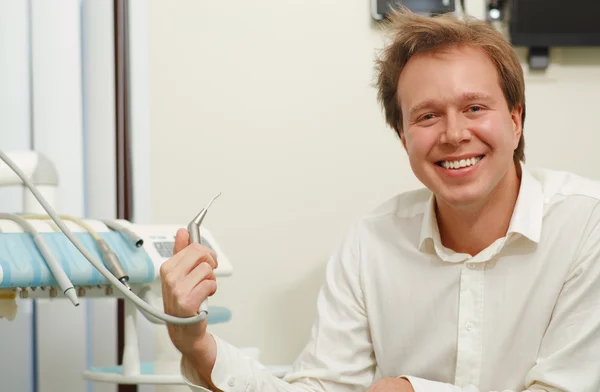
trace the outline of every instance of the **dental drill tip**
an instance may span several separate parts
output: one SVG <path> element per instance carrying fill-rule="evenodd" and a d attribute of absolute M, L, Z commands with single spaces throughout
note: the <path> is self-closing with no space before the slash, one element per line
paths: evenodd
<path fill-rule="evenodd" d="M 198 216 L 202 218 L 197 222 L 200 223 L 201 223 L 202 220 L 211 206 L 214 202 L 221 194 L 221 192 L 220 192 L 215 196 L 214 196 L 206 206 L 207 207 L 204 207 Z"/>
<path fill-rule="evenodd" d="M 199 226 L 202 222 L 207 213 L 208 210 L 216 199 L 221 195 L 220 191 L 198 214 L 190 223 L 188 227 L 188 232 L 193 225 Z"/>
<path fill-rule="evenodd" d="M 205 208 L 207 211 L 209 208 L 213 203 L 221 194 L 221 192 L 220 192 L 215 196 L 213 198 Z"/>
<path fill-rule="evenodd" d="M 70 287 L 65 290 L 64 295 L 72 302 L 74 306 L 79 306 L 79 300 L 74 287 Z"/>

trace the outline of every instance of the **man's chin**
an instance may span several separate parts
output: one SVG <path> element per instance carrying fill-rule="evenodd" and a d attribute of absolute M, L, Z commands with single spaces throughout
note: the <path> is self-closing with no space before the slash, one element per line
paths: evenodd
<path fill-rule="evenodd" d="M 485 198 L 482 192 L 471 188 L 473 187 L 453 187 L 450 189 L 440 189 L 434 192 L 437 200 L 449 206 L 462 209 L 467 208 L 481 204 Z"/>

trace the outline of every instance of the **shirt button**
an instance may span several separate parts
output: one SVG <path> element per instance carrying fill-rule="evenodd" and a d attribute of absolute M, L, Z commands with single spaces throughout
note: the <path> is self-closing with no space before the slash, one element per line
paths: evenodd
<path fill-rule="evenodd" d="M 467 268 L 472 269 L 476 268 L 475 267 L 475 264 L 473 263 L 468 263 L 467 266 Z"/>
<path fill-rule="evenodd" d="M 228 380 L 228 384 L 230 387 L 234 387 L 235 385 L 235 377 L 230 377 Z"/>
<path fill-rule="evenodd" d="M 465 326 L 465 328 L 467 331 L 471 331 L 473 328 L 473 324 L 469 322 L 469 324 L 468 322 Z"/>

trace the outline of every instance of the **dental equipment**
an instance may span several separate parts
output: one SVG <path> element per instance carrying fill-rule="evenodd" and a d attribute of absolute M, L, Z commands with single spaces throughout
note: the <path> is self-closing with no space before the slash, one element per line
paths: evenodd
<path fill-rule="evenodd" d="M 186 385 L 176 369 L 178 352 L 171 345 L 164 322 L 141 310 L 141 317 L 136 306 L 127 299 L 124 304 L 124 350 L 120 362 L 93 364 L 83 372 L 84 379 L 94 382 L 121 384 L 141 384 Z M 126 237 L 109 229 L 101 220 L 85 219 L 85 223 L 94 229 L 113 249 L 130 275 L 130 284 L 132 291 L 155 308 L 162 309 L 160 266 L 172 256 L 176 230 L 188 224 L 145 224 L 133 223 L 126 220 L 116 221 L 141 238 L 144 244 L 138 248 Z M 16 316 L 25 299 L 17 299 L 27 293 L 27 300 L 61 301 L 65 299 L 60 289 L 56 291 L 54 279 L 24 228 L 12 221 L 0 218 L 0 300 L 5 302 L 4 308 L 0 308 L 0 315 L 11 321 L 10 306 L 14 302 Z M 61 263 L 77 291 L 85 289 L 85 297 L 89 300 L 125 297 L 94 268 L 69 241 L 50 219 L 29 221 L 46 241 L 48 248 Z M 228 257 L 208 227 L 203 225 L 201 243 L 215 251 L 218 256 L 219 266 L 214 272 L 218 279 L 226 278 L 232 275 L 233 269 Z M 86 247 L 99 259 L 100 253 L 88 231 L 73 222 L 64 221 Z M 154 325 L 154 357 L 144 360 L 142 346 L 148 343 L 139 329 L 148 330 L 142 324 L 144 318 Z M 221 324 L 231 320 L 232 314 L 228 308 L 211 304 L 207 318 L 209 324 Z"/>
<path fill-rule="evenodd" d="M 73 285 L 63 269 L 47 246 L 43 238 L 33 225 L 25 219 L 18 215 L 5 213 L 0 213 L 0 219 L 4 219 L 11 220 L 17 223 L 25 230 L 29 232 L 36 246 L 42 255 L 48 267 L 54 276 L 64 295 L 72 302 L 74 306 L 79 306 L 79 301 L 75 289 Z"/>
<path fill-rule="evenodd" d="M 0 157 L 15 173 L 27 187 L 55 223 L 69 240 L 94 267 L 128 299 L 143 311 L 165 322 L 174 324 L 185 325 L 191 325 L 205 320 L 208 313 L 200 312 L 197 316 L 183 318 L 170 315 L 158 310 L 146 302 L 122 285 L 120 281 L 91 253 L 87 249 L 57 215 L 53 209 L 19 167 L 0 149 Z"/>
<path fill-rule="evenodd" d="M 108 268 L 113 274 L 127 289 L 131 290 L 131 289 L 128 283 L 129 277 L 116 254 L 113 251 L 104 239 L 102 239 L 95 229 L 82 220 L 68 215 L 59 215 L 59 218 L 65 221 L 70 221 L 75 223 L 86 230 L 96 242 L 97 245 L 100 250 Z M 23 214 L 25 215 L 20 215 L 26 219 L 47 220 L 53 219 L 49 216 L 45 215 L 39 215 Z"/>
<path fill-rule="evenodd" d="M 153 310 L 162 309 L 160 266 L 172 256 L 176 231 L 186 224 L 140 224 L 123 220 L 71 219 L 56 219 L 69 229 L 66 234 L 54 218 L 44 215 L 44 219 L 33 219 L 27 222 L 37 233 L 48 249 L 42 251 L 32 239 L 34 231 L 7 216 L 0 216 L 0 318 L 14 319 L 23 297 L 32 300 L 49 298 L 51 302 L 65 298 L 57 288 L 56 280 L 46 261 L 55 258 L 71 282 L 75 290 L 90 299 L 108 297 L 129 298 L 128 293 L 137 294 Z M 156 317 L 138 306 L 133 299 L 124 302 L 124 345 L 120 365 L 90 366 L 82 374 L 87 381 L 119 384 L 186 385 L 179 371 L 180 354 L 171 343 L 162 318 Z M 8 155 L 14 165 L 6 165 L 0 160 L 0 187 L 8 185 L 27 185 L 33 182 L 38 193 L 43 192 L 43 199 L 53 201 L 58 183 L 58 176 L 51 162 L 38 152 L 33 151 L 5 154 L 0 150 L 0 159 Z M 103 258 L 96 241 L 98 236 L 110 247 L 121 261 L 130 278 L 131 291 L 127 290 L 113 276 L 109 277 L 95 269 L 69 237 L 69 233 L 78 239 L 96 259 Z M 209 247 L 218 255 L 219 267 L 213 272 L 219 279 L 232 275 L 233 268 L 228 258 L 208 229 L 204 226 L 200 235 L 200 226 L 216 196 L 188 225 L 190 240 Z M 142 361 L 140 346 L 143 341 L 138 334 L 138 310 L 149 322 L 156 324 L 154 357 L 147 362 Z M 233 315 L 228 308 L 212 304 L 206 317 L 209 324 L 227 323 Z M 44 214 L 44 207 L 33 194 L 24 188 L 23 197 L 25 214 Z M 289 366 L 266 366 L 275 376 L 281 377 L 289 370 Z M 257 347 L 242 348 L 248 356 L 259 359 L 260 351 Z M 13 173 L 13 166 L 21 169 L 20 176 Z M 161 390 L 179 390 L 161 387 Z"/>
<path fill-rule="evenodd" d="M 189 235 L 189 243 L 196 243 L 201 244 L 200 226 L 206 215 L 210 207 L 213 203 L 221 194 L 220 191 L 208 204 L 207 206 L 203 208 L 193 220 L 189 223 L 187 228 Z M 202 303 L 199 308 L 199 314 L 208 314 L 208 301 L 206 298 Z"/>
<path fill-rule="evenodd" d="M 142 246 L 144 242 L 142 238 L 138 235 L 126 227 L 122 225 L 115 220 L 107 219 L 101 220 L 106 226 L 115 231 L 118 231 L 126 237 L 130 239 L 134 245 L 138 248 Z"/>

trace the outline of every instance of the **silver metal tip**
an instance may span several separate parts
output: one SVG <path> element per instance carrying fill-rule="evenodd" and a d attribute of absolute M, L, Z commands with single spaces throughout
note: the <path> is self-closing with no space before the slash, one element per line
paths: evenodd
<path fill-rule="evenodd" d="M 222 192 L 220 192 L 215 196 L 213 198 L 205 208 L 208 209 L 216 199 L 220 196 L 221 196 Z"/>
<path fill-rule="evenodd" d="M 208 210 L 216 199 L 221 195 L 220 191 L 217 195 L 212 198 L 212 199 L 199 213 L 190 224 L 200 225 L 202 222 Z"/>

